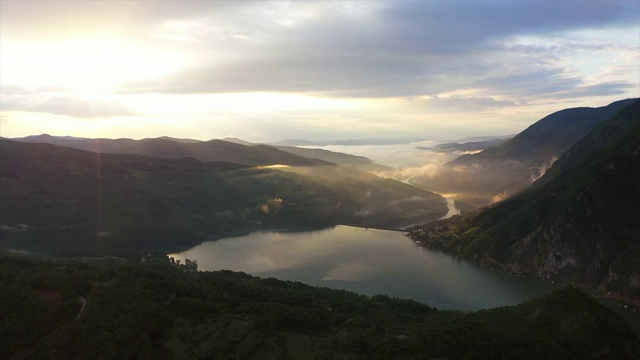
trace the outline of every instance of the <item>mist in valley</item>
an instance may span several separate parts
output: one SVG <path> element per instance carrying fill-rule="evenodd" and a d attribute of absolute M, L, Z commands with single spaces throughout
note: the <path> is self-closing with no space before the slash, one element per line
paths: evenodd
<path fill-rule="evenodd" d="M 507 161 L 500 167 L 481 164 L 473 164 L 469 166 L 453 165 L 449 163 L 463 155 L 479 153 L 490 145 L 502 143 L 511 137 L 504 136 L 486 136 L 491 140 L 478 141 L 474 138 L 458 140 L 447 140 L 441 141 L 427 140 L 393 144 L 304 146 L 307 148 L 315 148 L 367 157 L 376 163 L 387 167 L 379 171 L 373 171 L 374 175 L 403 182 L 421 189 L 437 193 L 447 199 L 451 208 L 447 216 L 474 209 L 502 200 L 520 188 L 530 185 L 536 179 L 542 176 L 552 163 L 552 161 L 532 174 L 527 171 L 513 172 L 513 168 L 522 168 L 522 164 L 512 161 Z"/>

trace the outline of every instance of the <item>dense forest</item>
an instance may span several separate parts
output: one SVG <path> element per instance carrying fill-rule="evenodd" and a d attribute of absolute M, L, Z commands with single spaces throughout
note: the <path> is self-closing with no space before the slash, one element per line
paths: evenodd
<path fill-rule="evenodd" d="M 441 311 L 413 301 L 377 295 L 370 298 L 345 291 L 314 287 L 295 282 L 258 278 L 230 271 L 196 272 L 197 263 L 180 264 L 165 257 L 148 255 L 141 260 L 133 261 L 107 257 L 76 259 L 28 257 L 3 253 L 0 260 L 0 358 L 82 358 L 105 359 L 143 358 L 208 359 L 362 359 L 495 358 L 566 359 L 604 358 L 631 359 L 640 357 L 640 340 L 627 327 L 622 319 L 580 290 L 568 287 L 519 305 L 475 312 Z"/>

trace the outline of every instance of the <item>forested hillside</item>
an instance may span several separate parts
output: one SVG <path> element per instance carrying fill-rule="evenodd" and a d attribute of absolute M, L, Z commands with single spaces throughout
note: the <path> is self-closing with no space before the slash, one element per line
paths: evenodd
<path fill-rule="evenodd" d="M 194 264 L 178 265 L 160 257 L 146 257 L 143 263 L 96 258 L 77 261 L 50 259 L 37 260 L 0 254 L 0 357 L 17 359 L 62 358 L 121 359 L 125 358 L 223 359 L 298 359 L 321 358 L 357 359 L 487 358 L 583 359 L 590 358 L 629 359 L 640 357 L 640 341 L 627 327 L 621 318 L 581 291 L 573 288 L 566 288 L 519 305 L 477 312 L 440 311 L 412 301 L 377 295 L 370 298 L 341 290 L 312 287 L 300 283 L 252 277 L 243 273 L 221 272 L 193 272 Z"/>
<path fill-rule="evenodd" d="M 621 110 L 617 115 L 597 128 L 566 154 L 583 159 L 577 165 L 569 166 L 564 162 L 559 164 L 560 169 L 538 186 L 481 211 L 417 227 L 413 235 L 430 245 L 484 263 L 498 265 L 548 278 L 562 278 L 584 283 L 604 291 L 640 301 L 640 206 L 640 100 Z"/>
<path fill-rule="evenodd" d="M 304 167 L 281 170 L 242 165 L 225 162 L 202 162 L 192 158 L 178 159 L 161 159 L 137 155 L 99 154 L 46 144 L 30 144 L 0 139 L 0 246 L 41 251 L 73 251 L 81 253 L 104 253 L 174 246 L 188 246 L 236 231 L 247 231 L 267 227 L 331 226 L 340 223 L 357 223 L 365 225 L 400 226 L 441 217 L 447 212 L 446 202 L 439 196 L 404 184 L 332 165 Z"/>

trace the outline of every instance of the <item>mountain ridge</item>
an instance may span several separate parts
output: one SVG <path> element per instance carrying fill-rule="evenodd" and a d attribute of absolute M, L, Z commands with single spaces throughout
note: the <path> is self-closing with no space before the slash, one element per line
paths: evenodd
<path fill-rule="evenodd" d="M 285 152 L 265 145 L 247 146 L 215 139 L 207 141 L 201 141 L 189 142 L 185 140 L 181 141 L 176 141 L 167 137 L 136 140 L 123 138 L 119 139 L 78 139 L 60 138 L 47 135 L 41 135 L 18 139 L 16 141 L 36 143 L 42 142 L 60 146 L 65 146 L 87 151 L 99 153 L 128 154 L 136 154 L 162 158 L 177 159 L 187 157 L 192 157 L 202 161 L 227 161 L 244 165 L 259 166 L 281 164 L 295 166 L 304 166 L 327 165 L 329 163 L 319 160 L 306 158 Z"/>
<path fill-rule="evenodd" d="M 485 150 L 477 154 L 464 155 L 450 162 L 453 165 L 471 164 L 478 161 L 487 162 L 502 162 L 506 160 L 516 160 L 527 166 L 537 166 L 554 156 L 558 157 L 584 136 L 598 124 L 610 118 L 623 108 L 637 99 L 626 99 L 617 101 L 603 107 L 583 107 L 564 109 L 545 116 L 503 144 Z"/>
<path fill-rule="evenodd" d="M 601 135 L 618 134 L 596 142 L 601 147 L 584 155 L 579 163 L 557 172 L 534 187 L 485 209 L 466 215 L 417 227 L 414 236 L 432 246 L 482 263 L 506 267 L 515 271 L 525 272 L 552 279 L 564 279 L 582 283 L 602 291 L 620 294 L 640 303 L 640 211 L 637 205 L 640 201 L 640 100 L 636 100 L 591 132 L 574 146 L 573 153 L 582 153 L 583 144 L 590 144 Z"/>
<path fill-rule="evenodd" d="M 527 188 L 543 175 L 561 155 L 590 131 L 613 116 L 620 110 L 637 100 L 625 99 L 600 107 L 589 108 L 585 107 L 560 110 L 546 116 L 504 143 L 473 154 L 465 154 L 445 164 L 436 175 L 427 177 L 416 177 L 412 179 L 412 184 L 421 188 L 442 193 L 459 193 L 457 200 L 478 208 L 508 197 Z"/>
<path fill-rule="evenodd" d="M 287 146 L 277 146 L 247 142 L 243 140 L 234 138 L 214 139 L 205 141 L 190 139 L 179 139 L 166 136 L 155 138 L 148 138 L 137 140 L 126 138 L 114 139 L 100 138 L 96 139 L 65 136 L 53 136 L 46 134 L 10 139 L 15 141 L 28 142 L 41 142 L 95 152 L 127 154 L 127 153 L 169 158 L 193 157 L 203 161 L 229 161 L 241 164 L 259 166 L 279 164 L 297 166 L 326 165 L 330 163 L 346 166 L 351 166 L 368 171 L 381 171 L 389 168 L 378 164 L 365 157 L 319 149 L 310 149 Z"/>
<path fill-rule="evenodd" d="M 55 251 L 75 248 L 92 254 L 111 249 L 130 250 L 171 246 L 188 246 L 236 231 L 249 231 L 262 228 L 301 226 L 329 226 L 342 223 L 395 227 L 438 218 L 447 213 L 446 201 L 438 195 L 371 174 L 334 165 L 291 167 L 281 170 L 223 162 L 205 162 L 189 157 L 178 159 L 165 159 L 133 154 L 101 154 L 43 143 L 27 143 L 0 139 L 0 244 L 5 247 Z"/>

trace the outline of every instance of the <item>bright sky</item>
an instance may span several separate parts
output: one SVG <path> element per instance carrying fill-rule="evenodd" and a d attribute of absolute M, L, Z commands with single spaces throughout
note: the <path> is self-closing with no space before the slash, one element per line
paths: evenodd
<path fill-rule="evenodd" d="M 314 140 L 357 138 L 423 138 L 449 139 L 475 135 L 515 134 L 551 112 L 576 106 L 602 106 L 623 98 L 640 97 L 640 2 L 635 0 L 531 1 L 296 1 L 60 1 L 0 0 L 0 137 L 16 137 L 44 133 L 85 137 L 147 137 L 166 136 L 208 139 L 232 136 L 255 142 L 294 138 Z"/>

